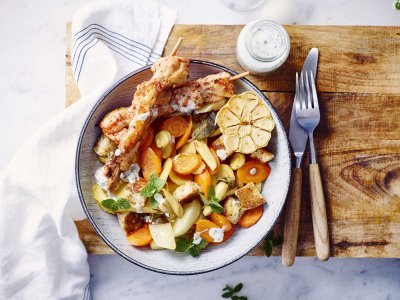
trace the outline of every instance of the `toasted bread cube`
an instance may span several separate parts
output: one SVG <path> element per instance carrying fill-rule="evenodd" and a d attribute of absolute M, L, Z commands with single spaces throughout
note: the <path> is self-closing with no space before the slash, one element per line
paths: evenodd
<path fill-rule="evenodd" d="M 248 183 L 243 187 L 237 190 L 236 190 L 235 194 L 238 198 L 241 203 L 241 204 L 243 211 L 244 211 L 255 208 L 265 203 L 266 201 L 262 195 L 254 184 L 255 183 Z"/>
<path fill-rule="evenodd" d="M 131 201 L 133 205 L 145 206 L 146 201 L 146 197 L 145 197 L 140 194 L 142 189 L 145 187 L 146 187 L 147 183 L 144 179 L 140 178 L 140 179 L 129 185 L 129 189 L 132 195 L 132 201 Z"/>
<path fill-rule="evenodd" d="M 224 207 L 224 214 L 227 219 L 233 224 L 237 224 L 244 212 L 243 211 L 240 200 L 235 197 L 230 196 L 227 200 L 226 200 L 223 207 Z"/>
<path fill-rule="evenodd" d="M 250 157 L 258 160 L 263 163 L 266 163 L 270 161 L 274 158 L 274 154 L 268 150 L 263 148 L 259 148 L 254 152 L 250 154 Z"/>
<path fill-rule="evenodd" d="M 188 181 L 184 184 L 177 187 L 173 194 L 174 198 L 180 202 L 183 202 L 191 200 L 195 198 L 199 194 L 201 189 L 199 185 L 196 183 L 192 181 Z"/>
<path fill-rule="evenodd" d="M 215 149 L 217 155 L 220 159 L 222 161 L 226 160 L 227 158 L 231 156 L 234 152 L 233 150 L 228 150 L 224 144 L 222 135 L 212 143 L 212 148 Z"/>
<path fill-rule="evenodd" d="M 97 155 L 98 153 L 99 158 L 102 162 L 106 162 L 108 158 L 112 155 L 117 148 L 117 145 L 113 142 L 106 136 L 102 134 L 96 143 L 96 144 L 93 150 Z"/>

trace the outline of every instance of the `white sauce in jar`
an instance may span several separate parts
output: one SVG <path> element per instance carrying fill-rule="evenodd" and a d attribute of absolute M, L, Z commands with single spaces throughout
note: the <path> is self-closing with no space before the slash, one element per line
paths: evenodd
<path fill-rule="evenodd" d="M 257 20 L 250 23 L 243 28 L 238 39 L 236 53 L 238 61 L 243 68 L 249 71 L 253 74 L 263 75 L 273 71 L 280 67 L 286 60 L 290 51 L 290 39 L 285 29 L 280 25 L 272 21 L 264 20 Z"/>

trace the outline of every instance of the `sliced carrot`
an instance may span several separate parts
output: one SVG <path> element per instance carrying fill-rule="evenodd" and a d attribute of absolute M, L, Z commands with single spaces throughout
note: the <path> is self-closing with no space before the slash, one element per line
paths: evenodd
<path fill-rule="evenodd" d="M 201 174 L 195 175 L 194 180 L 201 188 L 206 198 L 208 198 L 209 188 L 210 190 L 211 184 L 211 177 L 209 172 L 206 168 Z"/>
<path fill-rule="evenodd" d="M 185 175 L 190 174 L 196 170 L 201 164 L 202 163 L 202 159 L 200 155 L 199 154 L 185 153 L 180 153 L 173 158 L 173 163 L 172 167 L 175 172 Z"/>
<path fill-rule="evenodd" d="M 162 127 L 163 130 L 168 130 L 171 134 L 172 136 L 177 137 L 184 135 L 189 125 L 188 121 L 184 118 L 180 116 L 175 116 L 168 118 L 163 122 Z"/>
<path fill-rule="evenodd" d="M 153 127 L 149 127 L 146 131 L 142 140 L 139 147 L 139 150 L 143 150 L 150 146 L 152 143 L 153 142 L 155 133 Z"/>
<path fill-rule="evenodd" d="M 215 243 L 213 237 L 210 236 L 208 230 L 212 228 L 220 228 L 216 224 L 206 219 L 200 219 L 196 224 L 196 232 L 202 232 L 200 235 L 203 239 L 210 243 Z"/>
<path fill-rule="evenodd" d="M 162 150 L 156 146 L 157 145 L 153 142 L 149 147 L 156 153 L 156 155 L 160 157 L 161 159 L 162 157 Z"/>
<path fill-rule="evenodd" d="M 155 151 L 151 148 L 149 147 L 141 152 L 140 154 L 140 158 L 143 177 L 148 181 L 149 180 L 151 175 L 153 174 L 160 175 L 162 168 L 162 161 L 161 157 L 157 155 Z"/>
<path fill-rule="evenodd" d="M 145 226 L 137 230 L 132 233 L 127 237 L 128 241 L 131 245 L 139 247 L 148 246 L 152 240 L 152 239 L 148 225 L 146 224 Z"/>
<path fill-rule="evenodd" d="M 235 228 L 233 225 L 232 227 L 229 231 L 225 231 L 224 233 L 224 237 L 222 242 L 226 241 L 227 240 L 231 237 L 235 230 Z"/>
<path fill-rule="evenodd" d="M 185 132 L 180 138 L 177 142 L 176 147 L 176 149 L 178 149 L 182 147 L 188 140 L 190 136 L 193 124 L 192 122 L 192 118 L 193 117 L 189 116 L 188 126 Z"/>
<path fill-rule="evenodd" d="M 237 174 L 239 180 L 244 183 L 251 183 L 249 182 L 257 183 L 261 182 L 267 179 L 271 171 L 271 170 L 268 164 L 260 162 L 255 160 L 251 160 L 251 161 L 246 162 L 242 167 L 238 169 Z"/>
<path fill-rule="evenodd" d="M 233 226 L 232 225 L 230 222 L 224 215 L 215 213 L 211 213 L 210 218 L 210 220 L 221 228 L 224 227 L 224 230 L 227 232 L 231 230 Z"/>
<path fill-rule="evenodd" d="M 217 163 L 217 168 L 213 171 L 208 168 L 210 172 L 211 175 L 215 175 L 213 174 L 217 173 L 218 170 L 220 165 L 220 161 L 219 157 L 218 157 L 216 152 L 213 148 L 209 148 L 214 158 Z"/>
<path fill-rule="evenodd" d="M 238 223 L 242 228 L 248 228 L 256 224 L 263 214 L 263 206 L 258 206 L 258 207 L 248 210 L 247 210 L 239 220 Z"/>
<path fill-rule="evenodd" d="M 171 181 L 178 185 L 183 185 L 188 181 L 193 181 L 193 176 L 192 174 L 184 175 L 176 173 L 172 168 L 169 174 L 169 179 L 170 177 Z"/>

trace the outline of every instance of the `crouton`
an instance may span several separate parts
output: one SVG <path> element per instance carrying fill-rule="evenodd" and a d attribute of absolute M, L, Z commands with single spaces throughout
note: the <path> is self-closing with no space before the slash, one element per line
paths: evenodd
<path fill-rule="evenodd" d="M 117 145 L 113 142 L 106 136 L 102 134 L 96 143 L 93 150 L 97 154 L 98 154 L 100 160 L 104 163 L 108 160 L 108 158 L 112 156 L 117 148 Z"/>
<path fill-rule="evenodd" d="M 226 160 L 227 158 L 231 156 L 234 152 L 233 150 L 228 150 L 225 145 L 223 141 L 223 137 L 222 135 L 212 143 L 212 148 L 216 150 L 217 155 L 220 159 L 222 161 Z"/>
<path fill-rule="evenodd" d="M 241 203 L 241 204 L 243 211 L 244 211 L 255 208 L 265 203 L 266 201 L 259 191 L 255 185 L 252 182 L 247 184 L 243 187 L 237 190 L 236 190 L 235 194 L 238 198 Z"/>
<path fill-rule="evenodd" d="M 274 158 L 274 154 L 268 150 L 263 148 L 259 148 L 254 152 L 250 154 L 250 157 L 258 160 L 263 163 L 266 163 L 270 161 Z"/>
<path fill-rule="evenodd" d="M 243 214 L 244 213 L 242 208 L 241 203 L 236 197 L 228 197 L 226 201 L 224 203 L 224 214 L 227 219 L 233 224 L 237 224 L 239 220 Z"/>
<path fill-rule="evenodd" d="M 180 202 L 183 202 L 194 199 L 200 192 L 201 188 L 198 184 L 192 181 L 188 181 L 184 184 L 177 187 L 173 194 L 174 198 Z"/>

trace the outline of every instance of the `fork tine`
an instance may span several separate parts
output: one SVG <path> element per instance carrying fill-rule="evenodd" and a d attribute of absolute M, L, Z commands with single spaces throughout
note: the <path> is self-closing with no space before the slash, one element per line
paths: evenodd
<path fill-rule="evenodd" d="M 305 109 L 306 108 L 305 99 L 304 79 L 304 75 L 302 71 L 300 74 L 300 90 L 299 97 L 300 107 L 301 109 Z"/>
<path fill-rule="evenodd" d="M 310 74 L 310 83 L 312 92 L 313 104 L 314 108 L 318 109 L 319 110 L 318 96 L 317 95 L 315 83 L 314 77 L 311 71 Z"/>
<path fill-rule="evenodd" d="M 300 108 L 300 102 L 299 100 L 300 96 L 300 92 L 299 79 L 298 72 L 296 72 L 296 78 L 295 97 L 294 102 L 295 100 L 295 106 L 297 112 Z"/>
<path fill-rule="evenodd" d="M 307 105 L 307 109 L 311 109 L 312 107 L 311 93 L 310 89 L 310 85 L 308 73 L 306 70 L 305 74 L 305 78 L 306 94 L 306 98 L 305 100 Z"/>

